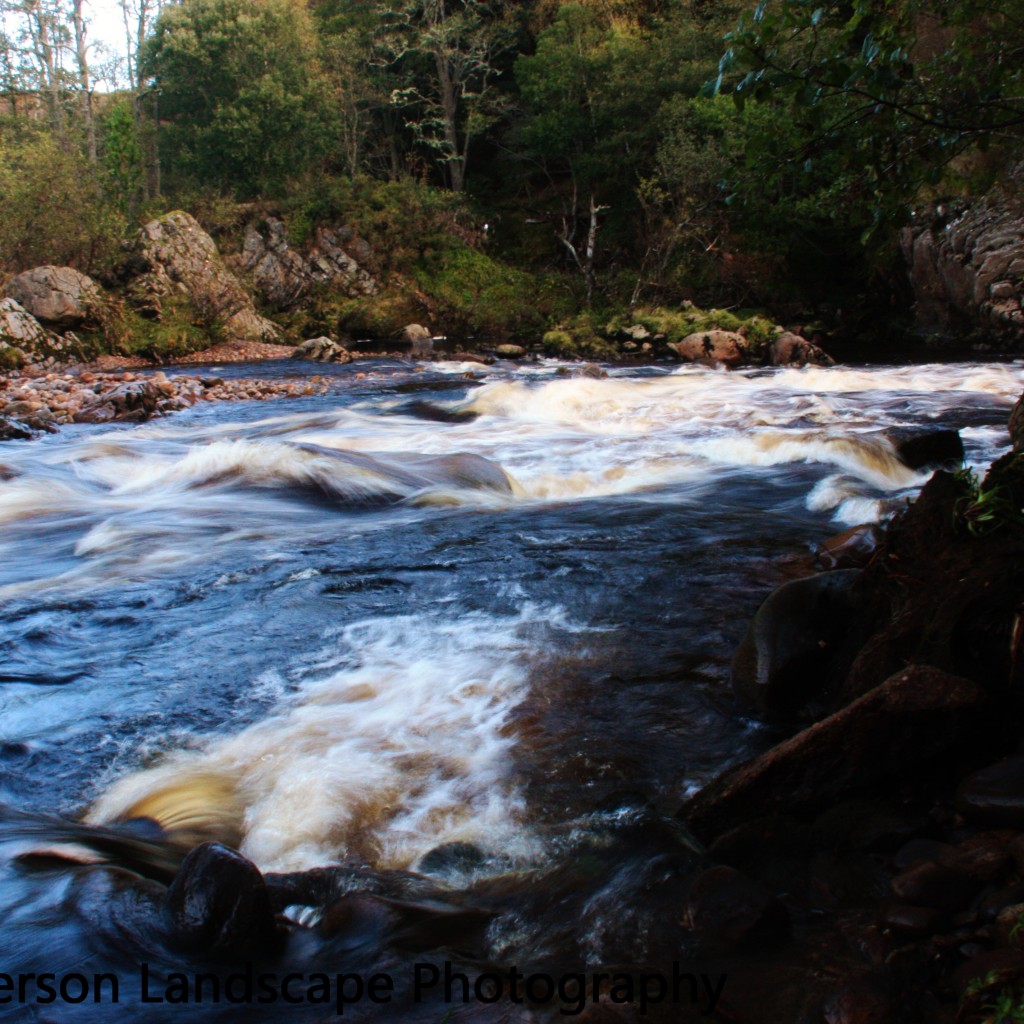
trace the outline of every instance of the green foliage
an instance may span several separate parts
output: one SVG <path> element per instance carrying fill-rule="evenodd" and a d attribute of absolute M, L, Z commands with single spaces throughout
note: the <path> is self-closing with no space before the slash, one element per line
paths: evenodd
<path fill-rule="evenodd" d="M 731 34 L 712 91 L 732 86 L 734 101 L 742 108 L 748 99 L 788 105 L 798 118 L 803 131 L 802 145 L 791 159 L 804 163 L 840 152 L 849 167 L 863 208 L 871 215 L 864 231 L 865 240 L 892 221 L 924 185 L 938 185 L 949 162 L 972 147 L 984 147 L 997 137 L 1024 140 L 1024 63 L 1019 59 L 1024 36 L 1018 0 L 920 0 L 884 5 L 868 0 L 812 4 L 799 0 L 762 0 Z"/>
<path fill-rule="evenodd" d="M 498 338 L 538 330 L 543 322 L 541 313 L 536 304 L 536 283 L 530 275 L 498 262 L 480 251 L 464 247 L 449 253 L 426 259 L 416 273 L 417 285 L 434 307 L 436 320 L 449 333 L 481 334 L 489 338 Z"/>
<path fill-rule="evenodd" d="M 1 344 L 0 345 L 0 370 L 5 371 L 18 370 L 24 365 L 25 361 L 24 355 L 20 350 Z"/>
<path fill-rule="evenodd" d="M 1024 530 L 1024 455 L 1019 454 L 1006 457 L 994 464 L 987 478 L 981 482 L 969 468 L 956 474 L 964 494 L 954 505 L 955 524 L 975 537 L 981 537 L 1000 529 Z"/>
<path fill-rule="evenodd" d="M 173 172 L 245 197 L 281 193 L 291 175 L 323 157 L 333 128 L 328 85 L 317 60 L 316 38 L 305 6 L 285 0 L 185 0 L 180 4 L 164 6 L 143 57 L 143 67 L 160 91 L 160 118 L 168 122 L 161 145 Z"/>
<path fill-rule="evenodd" d="M 618 347 L 614 342 L 603 336 L 590 313 L 583 313 L 561 323 L 557 328 L 550 330 L 543 335 L 542 344 L 547 355 L 560 358 L 571 359 L 604 360 L 613 359 L 618 353 Z"/>
<path fill-rule="evenodd" d="M 125 215 L 137 209 L 141 200 L 145 169 L 143 149 L 138 136 L 138 129 L 132 109 L 132 101 L 126 97 L 117 100 L 105 113 L 101 125 L 101 162 L 107 176 L 107 189 L 120 212 Z"/>
<path fill-rule="evenodd" d="M 70 265 L 94 277 L 109 278 L 120 256 L 119 242 L 127 226 L 124 218 L 107 197 L 97 168 L 76 151 L 59 145 L 41 126 L 31 122 L 9 118 L 0 120 L 0 258 L 5 269 L 14 272 L 45 264 Z"/>
<path fill-rule="evenodd" d="M 161 316 L 159 320 L 144 319 L 133 312 L 123 312 L 118 323 L 107 328 L 104 339 L 105 349 L 127 355 L 138 355 L 160 363 L 206 349 L 223 340 L 219 333 L 202 323 L 187 299 L 165 297 L 161 302 Z"/>

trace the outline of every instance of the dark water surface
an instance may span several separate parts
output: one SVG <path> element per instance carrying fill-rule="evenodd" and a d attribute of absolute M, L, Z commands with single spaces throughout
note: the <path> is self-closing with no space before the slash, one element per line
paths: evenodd
<path fill-rule="evenodd" d="M 524 368 L 365 363 L 331 370 L 330 394 L 286 401 L 209 405 L 142 426 L 81 427 L 0 453 L 15 475 L 0 485 L 0 800 L 19 809 L 112 820 L 188 792 L 204 794 L 240 835 L 242 851 L 266 871 L 292 871 L 345 861 L 386 869 L 418 869 L 451 882 L 451 868 L 422 859 L 442 843 L 470 843 L 481 855 L 459 884 L 558 863 L 566 854 L 565 827 L 645 801 L 670 816 L 690 789 L 771 739 L 736 711 L 727 684 L 728 661 L 760 599 L 785 576 L 785 561 L 843 527 L 888 515 L 927 478 L 900 465 L 878 431 L 894 424 L 962 427 L 969 461 L 982 466 L 1006 445 L 1006 411 L 1024 386 L 1024 366 L 1008 364 L 716 372 L 697 368 L 613 371 L 607 379 L 568 376 L 555 364 Z M 0 924 L 4 963 L 32 936 L 45 947 L 48 934 L 37 905 L 58 902 L 65 875 L 5 882 L 9 907 L 37 908 Z M 221 376 L 293 374 L 294 363 L 216 369 Z M 579 942 L 600 930 L 584 913 Z"/>

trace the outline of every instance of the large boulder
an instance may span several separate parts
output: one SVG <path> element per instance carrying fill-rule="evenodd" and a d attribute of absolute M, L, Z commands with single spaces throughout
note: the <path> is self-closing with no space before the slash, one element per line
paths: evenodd
<path fill-rule="evenodd" d="M 163 306 L 168 300 L 187 298 L 200 320 L 208 327 L 224 335 L 229 342 L 277 342 L 281 334 L 276 325 L 257 313 L 250 297 L 224 263 L 213 240 L 189 213 L 175 211 L 149 222 L 140 230 L 129 269 L 138 272 L 130 286 L 129 295 L 140 312 L 160 319 Z"/>
<path fill-rule="evenodd" d="M 1008 426 L 1014 453 L 1024 452 L 1024 395 L 1022 395 L 1015 404 L 1011 412 Z"/>
<path fill-rule="evenodd" d="M 709 840 L 749 819 L 768 814 L 820 810 L 843 798 L 885 784 L 909 782 L 916 770 L 933 771 L 936 759 L 952 751 L 975 730 L 988 696 L 978 683 L 925 666 L 910 666 L 851 704 L 763 754 L 726 772 L 685 804 L 679 814 L 702 840 Z"/>
<path fill-rule="evenodd" d="M 723 364 L 729 367 L 736 367 L 750 360 L 746 340 L 741 334 L 732 331 L 713 329 L 691 334 L 670 346 L 683 360 L 705 364 Z"/>
<path fill-rule="evenodd" d="M 270 306 L 281 309 L 292 307 L 316 286 L 351 296 L 376 294 L 379 287 L 375 279 L 361 267 L 349 250 L 368 255 L 369 246 L 346 226 L 317 228 L 312 243 L 304 253 L 290 246 L 284 223 L 278 219 L 269 217 L 247 227 L 240 261 L 261 295 Z"/>
<path fill-rule="evenodd" d="M 108 301 L 99 286 L 89 277 L 72 268 L 47 265 L 28 270 L 12 278 L 5 287 L 5 296 L 14 300 L 39 322 L 59 331 L 82 328 L 95 328 L 102 325 Z"/>
<path fill-rule="evenodd" d="M 901 246 L 909 268 L 917 319 L 923 327 L 951 335 L 973 327 L 1004 342 L 1024 343 L 1024 213 L 1019 202 L 1019 187 L 1011 180 L 1006 186 L 972 202 L 957 207 L 941 203 L 917 212 L 913 224 L 901 232 Z M 1024 178 L 1024 168 L 1018 168 L 1013 177 Z"/>
<path fill-rule="evenodd" d="M 733 658 L 731 669 L 732 686 L 739 700 L 764 718 L 786 718 L 811 713 L 839 691 L 847 670 L 867 632 L 869 603 L 857 585 L 861 573 L 856 569 L 830 571 L 785 583 L 772 593 L 759 608 Z"/>

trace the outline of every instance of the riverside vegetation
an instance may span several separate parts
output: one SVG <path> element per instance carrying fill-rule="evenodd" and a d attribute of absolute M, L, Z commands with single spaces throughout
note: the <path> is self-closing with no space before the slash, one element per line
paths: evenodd
<path fill-rule="evenodd" d="M 95 280 L 109 298 L 71 342 L 76 355 L 111 353 L 166 359 L 248 334 L 185 288 L 138 289 L 138 232 L 176 209 L 195 217 L 281 340 L 393 338 L 409 323 L 425 323 L 432 334 L 539 345 L 552 354 L 605 359 L 638 344 L 629 329 L 671 336 L 685 304 L 711 311 L 691 319 L 695 329 L 734 329 L 763 342 L 761 315 L 808 333 L 837 330 L 867 351 L 909 327 L 915 299 L 921 328 L 990 346 L 1015 345 L 1021 337 L 1019 219 L 1013 174 L 1021 156 L 1024 33 L 1012 3 L 821 4 L 618 0 L 567 3 L 464 0 L 315 0 L 188 0 L 161 8 L 156 0 L 126 0 L 127 54 L 116 73 L 89 54 L 81 0 L 3 1 L 0 97 L 9 109 L 0 122 L 0 265 L 7 276 L 48 265 L 71 267 Z M 941 248 L 964 217 L 964 236 L 951 254 Z M 105 73 L 119 89 L 97 94 L 96 79 Z"/>

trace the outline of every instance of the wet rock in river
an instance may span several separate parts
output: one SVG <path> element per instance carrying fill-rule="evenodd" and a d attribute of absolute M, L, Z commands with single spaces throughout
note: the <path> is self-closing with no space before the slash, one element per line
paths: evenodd
<path fill-rule="evenodd" d="M 879 547 L 882 537 L 882 531 L 876 524 L 868 523 L 853 527 L 823 541 L 815 550 L 815 562 L 818 567 L 828 570 L 837 569 L 861 568 L 869 562 Z"/>
<path fill-rule="evenodd" d="M 811 365 L 832 366 L 835 361 L 817 345 L 792 332 L 782 332 L 769 345 L 769 361 L 774 366 L 802 366 Z"/>
<path fill-rule="evenodd" d="M 963 462 L 965 450 L 958 430 L 922 427 L 894 427 L 884 431 L 883 435 L 889 440 L 901 462 L 913 469 L 921 469 L 926 467 L 955 466 Z"/>
<path fill-rule="evenodd" d="M 871 974 L 863 973 L 849 978 L 833 994 L 826 998 L 822 1010 L 823 1021 L 827 1024 L 889 1024 L 894 1018 L 894 1006 L 886 980 Z"/>
<path fill-rule="evenodd" d="M 957 794 L 957 808 L 966 816 L 978 822 L 1024 828 L 1024 755 L 1004 759 L 973 775 L 962 784 Z"/>
<path fill-rule="evenodd" d="M 988 694 L 979 684 L 924 666 L 911 666 L 844 708 L 756 758 L 726 772 L 689 801 L 680 812 L 699 837 L 709 840 L 746 819 L 772 813 L 794 813 L 802 809 L 819 809 L 888 780 L 912 781 L 915 770 L 924 770 L 935 756 L 952 750 L 971 735 Z"/>
<path fill-rule="evenodd" d="M 746 363 L 749 357 L 745 338 L 737 332 L 714 329 L 688 335 L 681 340 L 668 346 L 685 361 L 706 364 L 720 363 L 732 368 Z"/>
<path fill-rule="evenodd" d="M 100 423 L 115 420 L 143 421 L 150 418 L 157 412 L 159 404 L 166 396 L 159 384 L 152 381 L 145 380 L 125 382 L 104 393 L 95 401 L 83 407 L 75 417 L 75 422 L 90 423 Z"/>
<path fill-rule="evenodd" d="M 293 353 L 291 358 L 334 363 L 345 364 L 352 361 L 352 355 L 345 347 L 325 336 L 310 339 L 298 345 Z"/>
<path fill-rule="evenodd" d="M 278 943 L 278 932 L 268 889 L 259 870 L 241 855 L 217 843 L 206 843 L 196 848 L 186 857 L 168 891 L 166 903 L 175 940 L 187 949 L 221 955 L 242 955 L 272 950 Z"/>
<path fill-rule="evenodd" d="M 0 416 L 0 440 L 23 440 L 31 438 L 34 432 L 27 424 L 16 419 Z"/>
<path fill-rule="evenodd" d="M 691 928 L 705 947 L 720 950 L 733 950 L 768 940 L 777 940 L 787 935 L 789 930 L 789 914 L 776 896 L 763 886 L 729 866 L 717 865 L 701 873 L 692 884 L 687 900 L 686 917 Z"/>
<path fill-rule="evenodd" d="M 864 601 L 856 586 L 859 574 L 855 569 L 820 574 L 786 583 L 770 595 L 760 607 L 732 661 L 731 674 L 733 689 L 741 701 L 759 714 L 769 718 L 799 716 L 828 691 L 833 681 L 840 682 L 845 665 L 853 658 L 852 644 L 860 633 Z"/>

